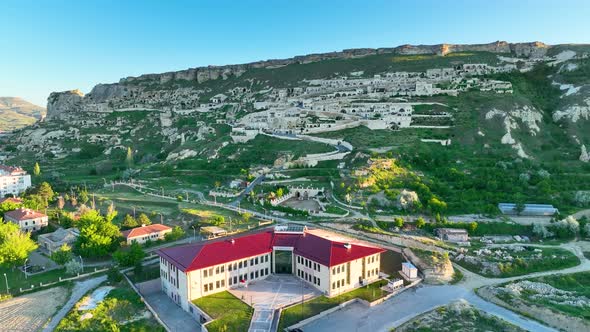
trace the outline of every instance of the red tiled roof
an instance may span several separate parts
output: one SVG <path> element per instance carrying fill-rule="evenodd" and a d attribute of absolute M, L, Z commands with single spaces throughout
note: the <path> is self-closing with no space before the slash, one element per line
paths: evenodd
<path fill-rule="evenodd" d="M 384 252 L 384 249 L 367 245 L 362 245 L 358 243 L 349 243 L 351 248 L 345 248 L 346 242 L 330 240 L 314 234 L 307 233 L 300 237 L 294 249 L 295 254 L 302 256 L 326 266 L 330 267 L 361 258 L 366 256 Z"/>
<path fill-rule="evenodd" d="M 384 249 L 358 243 L 350 243 L 350 249 L 345 247 L 346 242 L 335 241 L 312 233 L 296 234 L 275 233 L 272 229 L 231 239 L 227 238 L 222 240 L 210 241 L 162 249 L 158 250 L 158 254 L 172 263 L 182 271 L 190 271 L 272 252 L 273 246 L 293 247 L 295 253 L 329 267 L 333 266 L 374 254 L 384 252 Z"/>
<path fill-rule="evenodd" d="M 190 271 L 206 267 L 212 266 L 267 253 L 272 251 L 270 244 L 272 240 L 273 233 L 269 231 L 266 231 L 231 239 L 226 239 L 162 249 L 157 252 L 161 255 L 165 257 L 172 262 L 183 271 Z"/>
<path fill-rule="evenodd" d="M 13 175 L 26 174 L 26 173 L 22 168 L 18 167 L 2 165 L 0 165 L 0 170 L 5 172 L 11 175 Z"/>
<path fill-rule="evenodd" d="M 126 239 L 133 238 L 141 236 L 143 236 L 154 233 L 158 233 L 167 230 L 171 230 L 171 228 L 167 226 L 160 224 L 153 224 L 151 225 L 143 226 L 124 231 L 121 232 L 122 236 L 126 238 Z"/>
<path fill-rule="evenodd" d="M 6 212 L 4 216 L 8 219 L 19 221 L 24 220 L 36 219 L 39 218 L 46 217 L 48 216 L 40 212 L 29 209 L 21 208 L 15 210 Z"/>
<path fill-rule="evenodd" d="M 0 198 L 0 204 L 4 203 L 5 202 L 11 202 L 17 204 L 21 204 L 23 199 L 17 198 L 7 197 L 9 198 Z"/>

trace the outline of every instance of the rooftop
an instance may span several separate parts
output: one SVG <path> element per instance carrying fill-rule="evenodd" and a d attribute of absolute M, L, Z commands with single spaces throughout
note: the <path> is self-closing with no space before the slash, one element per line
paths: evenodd
<path fill-rule="evenodd" d="M 126 238 L 126 239 L 138 237 L 154 233 L 158 233 L 167 230 L 171 230 L 171 228 L 167 226 L 160 224 L 153 224 L 151 225 L 143 226 L 124 231 L 121 232 L 122 236 Z"/>
<path fill-rule="evenodd" d="M 359 241 L 334 235 L 318 230 L 306 230 L 301 233 L 283 233 L 268 229 L 255 233 L 231 238 L 227 238 L 168 248 L 158 250 L 158 254 L 171 262 L 181 270 L 186 272 L 247 258 L 272 252 L 274 247 L 291 247 L 295 253 L 329 267 L 337 265 L 370 255 L 384 252 L 385 250 Z"/>
<path fill-rule="evenodd" d="M 12 166 L 0 165 L 0 176 L 19 175 L 23 175 L 27 172 L 20 167 Z"/>
<path fill-rule="evenodd" d="M 42 213 L 31 209 L 24 208 L 20 208 L 15 210 L 6 212 L 4 216 L 8 219 L 19 221 L 24 220 L 36 219 L 39 218 L 46 217 L 48 216 Z"/>

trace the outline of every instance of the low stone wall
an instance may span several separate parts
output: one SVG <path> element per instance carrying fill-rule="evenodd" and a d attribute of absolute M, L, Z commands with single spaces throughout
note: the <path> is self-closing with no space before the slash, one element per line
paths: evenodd
<path fill-rule="evenodd" d="M 298 323 L 297 323 L 286 328 L 285 331 L 290 331 L 297 328 L 300 328 L 314 321 L 324 317 L 349 305 L 358 301 L 364 301 L 357 298 L 354 298 L 354 299 L 344 302 L 334 307 L 324 311 L 316 315 L 309 318 L 303 320 Z M 292 305 L 298 305 L 299 303 Z M 289 307 L 285 307 L 284 309 L 288 308 Z"/>

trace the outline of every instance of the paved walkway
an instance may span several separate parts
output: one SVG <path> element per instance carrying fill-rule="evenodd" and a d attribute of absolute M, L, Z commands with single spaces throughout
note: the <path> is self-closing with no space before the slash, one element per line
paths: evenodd
<path fill-rule="evenodd" d="M 250 327 L 248 332 L 269 332 L 273 331 L 273 324 L 274 313 L 276 309 L 287 306 L 294 303 L 300 302 L 302 299 L 306 301 L 321 294 L 315 288 L 291 275 L 270 275 L 266 279 L 257 281 L 251 284 L 246 288 L 238 288 L 229 290 L 233 295 L 241 299 L 254 307 L 254 311 Z"/>
<path fill-rule="evenodd" d="M 96 287 L 103 282 L 108 278 L 104 275 L 99 277 L 91 279 L 86 280 L 81 282 L 77 282 L 74 286 L 70 299 L 66 303 L 51 319 L 48 324 L 43 330 L 43 332 L 50 332 L 54 330 L 62 319 L 63 319 L 72 308 L 87 292 Z"/>
<path fill-rule="evenodd" d="M 413 290 L 407 291 L 377 306 L 371 307 L 358 303 L 350 305 L 325 317 L 315 321 L 303 327 L 304 331 L 315 332 L 334 331 L 345 332 L 360 331 L 385 332 L 397 327 L 418 315 L 429 311 L 439 306 L 445 305 L 458 300 L 464 299 L 480 310 L 497 316 L 511 323 L 530 331 L 542 332 L 555 330 L 530 319 L 524 318 L 515 313 L 491 303 L 484 301 L 471 291 L 459 286 L 423 286 Z"/>
<path fill-rule="evenodd" d="M 201 325 L 189 313 L 185 312 L 182 308 L 172 301 L 172 299 L 162 292 L 159 279 L 153 280 L 137 284 L 136 285 L 146 300 L 157 313 L 159 317 L 172 332 L 190 332 L 201 331 Z"/>

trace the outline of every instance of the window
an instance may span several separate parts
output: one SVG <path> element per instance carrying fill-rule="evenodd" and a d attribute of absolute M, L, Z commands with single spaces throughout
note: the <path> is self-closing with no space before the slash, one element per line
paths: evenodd
<path fill-rule="evenodd" d="M 232 271 L 232 264 L 229 264 L 228 267 L 228 271 Z"/>
<path fill-rule="evenodd" d="M 254 279 L 254 272 L 251 272 L 250 275 L 250 279 Z"/>
<path fill-rule="evenodd" d="M 205 284 L 204 287 L 204 292 L 208 292 L 208 284 Z"/>
<path fill-rule="evenodd" d="M 338 280 L 337 282 L 337 286 L 339 289 L 340 285 L 340 280 Z"/>
<path fill-rule="evenodd" d="M 218 281 L 220 280 L 216 281 L 216 287 L 217 289 L 220 288 L 220 281 Z"/>
<path fill-rule="evenodd" d="M 235 276 L 233 278 L 233 284 L 237 284 L 238 282 L 238 278 L 239 277 Z"/>
<path fill-rule="evenodd" d="M 239 267 L 241 270 L 242 266 L 242 261 L 240 261 L 239 263 Z"/>
<path fill-rule="evenodd" d="M 221 287 L 225 287 L 225 280 L 221 280 Z"/>
<path fill-rule="evenodd" d="M 255 264 L 258 264 L 258 257 L 256 257 L 255 260 Z"/>
<path fill-rule="evenodd" d="M 228 285 L 231 286 L 232 284 L 232 278 L 229 278 L 228 281 Z"/>
<path fill-rule="evenodd" d="M 237 270 L 237 263 L 234 263 L 233 265 L 233 269 L 236 270 Z"/>
<path fill-rule="evenodd" d="M 209 290 L 212 291 L 213 289 L 213 283 L 209 283 Z"/>
<path fill-rule="evenodd" d="M 223 264 L 220 268 L 220 272 L 223 273 L 225 272 L 225 267 Z"/>
<path fill-rule="evenodd" d="M 218 265 L 215 269 L 215 274 L 219 274 L 220 273 L 220 269 Z"/>
<path fill-rule="evenodd" d="M 248 262 L 246 259 L 244 262 L 244 267 L 247 267 L 248 266 Z"/>
<path fill-rule="evenodd" d="M 266 262 L 268 262 L 270 254 L 268 254 L 267 256 L 266 254 L 265 261 Z"/>
<path fill-rule="evenodd" d="M 317 281 L 317 285 L 320 286 L 320 280 L 322 280 L 318 277 Z"/>
<path fill-rule="evenodd" d="M 336 268 L 332 268 L 332 274 L 335 275 L 336 273 Z"/>
<path fill-rule="evenodd" d="M 212 276 L 213 276 L 213 268 L 210 268 L 209 271 L 209 275 Z"/>
<path fill-rule="evenodd" d="M 258 278 L 259 276 L 259 271 L 257 271 L 259 270 L 255 271 L 255 277 Z"/>
<path fill-rule="evenodd" d="M 203 271 L 204 277 L 208 277 L 208 272 L 206 269 Z"/>
<path fill-rule="evenodd" d="M 265 275 L 268 275 L 269 273 L 269 269 L 267 268 L 265 268 Z"/>
<path fill-rule="evenodd" d="M 334 281 L 332 284 L 332 289 L 335 289 L 336 287 L 336 285 Z"/>

